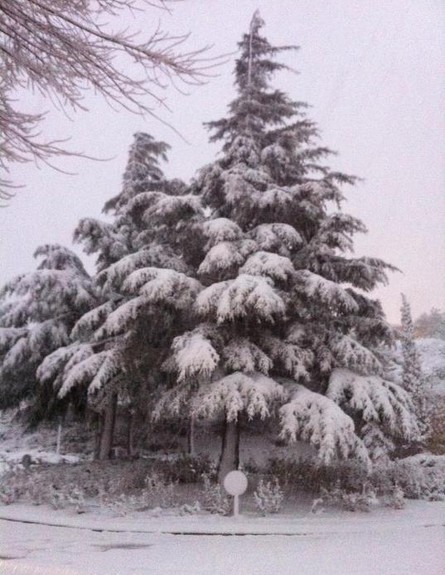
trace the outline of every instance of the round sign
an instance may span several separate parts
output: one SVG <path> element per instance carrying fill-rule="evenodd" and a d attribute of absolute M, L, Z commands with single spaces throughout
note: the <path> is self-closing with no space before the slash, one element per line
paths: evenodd
<path fill-rule="evenodd" d="M 234 496 L 238 496 L 243 494 L 246 490 L 248 485 L 248 481 L 246 476 L 242 471 L 236 470 L 228 473 L 225 477 L 223 483 L 224 488 L 230 495 Z"/>

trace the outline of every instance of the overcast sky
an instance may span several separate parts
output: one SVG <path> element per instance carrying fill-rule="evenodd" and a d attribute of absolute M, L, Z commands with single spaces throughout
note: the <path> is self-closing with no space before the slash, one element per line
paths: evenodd
<path fill-rule="evenodd" d="M 345 190 L 348 202 L 343 209 L 362 219 L 370 231 L 366 236 L 356 238 L 356 254 L 380 257 L 399 267 L 403 273 L 391 274 L 389 286 L 374 292 L 382 301 L 390 321 L 399 322 L 400 292 L 406 293 L 416 316 L 434 306 L 445 309 L 445 3 L 441 0 L 186 0 L 177 4 L 170 15 L 148 8 L 135 25 L 142 30 L 152 31 L 160 17 L 163 27 L 174 33 L 192 32 L 187 45 L 191 48 L 212 44 L 214 54 L 232 52 L 243 33 L 247 31 L 253 11 L 258 7 L 267 26 L 262 30 L 272 44 L 299 44 L 300 51 L 287 54 L 284 61 L 299 71 L 299 75 L 282 73 L 276 83 L 294 99 L 306 101 L 312 106 L 308 115 L 319 124 L 323 143 L 339 152 L 330 165 L 364 178 L 355 188 Z M 99 97 L 87 96 L 88 113 L 77 114 L 70 121 L 58 112 L 51 112 L 42 129 L 46 138 L 72 136 L 68 146 L 94 156 L 114 159 L 100 163 L 76 158 L 56 162 L 58 166 L 77 175 L 62 174 L 33 164 L 18 166 L 12 172 L 13 179 L 26 185 L 0 214 L 0 284 L 18 273 L 34 270 L 33 252 L 40 243 L 71 244 L 72 231 L 80 217 L 100 217 L 104 201 L 118 193 L 133 132 L 146 131 L 172 145 L 166 174 L 188 180 L 198 168 L 214 159 L 219 146 L 209 145 L 202 122 L 224 117 L 227 105 L 233 97 L 233 58 L 205 86 L 189 88 L 187 96 L 173 90 L 166 93 L 171 112 L 158 112 L 186 138 L 187 143 L 166 126 L 149 117 L 143 118 L 110 109 Z M 41 97 L 25 98 L 28 109 L 39 112 L 50 107 Z"/>

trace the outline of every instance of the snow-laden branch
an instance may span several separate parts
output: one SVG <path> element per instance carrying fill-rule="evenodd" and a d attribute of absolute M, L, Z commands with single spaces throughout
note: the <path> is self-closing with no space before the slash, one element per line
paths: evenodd
<path fill-rule="evenodd" d="M 198 331 L 183 334 L 175 338 L 172 345 L 173 357 L 178 373 L 178 383 L 182 382 L 198 376 L 210 376 L 215 370 L 219 362 L 219 356 L 209 340 Z"/>
<path fill-rule="evenodd" d="M 341 408 L 359 415 L 364 422 L 382 425 L 389 430 L 392 435 L 410 440 L 417 439 L 419 431 L 413 411 L 413 406 L 408 393 L 396 384 L 375 375 L 363 376 L 343 368 L 337 368 L 332 372 L 326 394 L 331 400 L 336 402 Z"/>
<path fill-rule="evenodd" d="M 285 282 L 289 281 L 293 276 L 295 272 L 292 262 L 286 257 L 264 251 L 258 251 L 249 257 L 239 271 L 240 274 L 245 274 L 257 276 L 265 276 L 277 281 Z"/>
<path fill-rule="evenodd" d="M 358 306 L 353 297 L 349 294 L 347 290 L 338 284 L 308 270 L 297 272 L 297 276 L 300 287 L 297 289 L 302 289 L 304 294 L 308 297 L 317 300 L 324 306 L 335 306 L 353 313 L 358 311 Z"/>
<path fill-rule="evenodd" d="M 262 224 L 256 227 L 250 232 L 250 236 L 254 239 L 262 250 L 270 252 L 276 252 L 281 255 L 288 256 L 290 252 L 295 251 L 303 242 L 301 235 L 291 225 L 280 223 L 273 223 L 271 224 Z"/>
<path fill-rule="evenodd" d="M 235 372 L 216 381 L 202 386 L 193 401 L 193 411 L 195 415 L 207 418 L 219 416 L 224 416 L 227 421 L 236 421 L 241 413 L 245 413 L 249 419 L 258 416 L 263 419 L 268 417 L 276 403 L 284 399 L 285 393 L 282 386 L 272 379 L 262 374 L 256 373 L 248 375 L 240 372 Z"/>
<path fill-rule="evenodd" d="M 366 448 L 356 434 L 353 421 L 332 399 L 311 391 L 301 385 L 292 385 L 292 395 L 291 400 L 280 408 L 281 437 L 292 441 L 301 440 L 309 443 L 317 449 L 319 461 L 328 464 L 338 457 L 344 459 L 354 456 L 367 463 L 368 459 Z"/>
<path fill-rule="evenodd" d="M 204 235 L 209 239 L 204 249 L 208 250 L 221 242 L 234 242 L 243 238 L 243 233 L 240 227 L 236 223 L 229 219 L 225 218 L 216 218 L 203 223 L 202 228 Z"/>
<path fill-rule="evenodd" d="M 282 298 L 274 288 L 271 281 L 267 278 L 242 274 L 235 279 L 214 284 L 202 291 L 197 298 L 196 305 L 198 313 L 204 316 L 216 316 L 218 323 L 240 319 L 248 317 L 259 322 L 264 321 L 273 323 L 275 319 L 284 315 L 286 307 Z"/>

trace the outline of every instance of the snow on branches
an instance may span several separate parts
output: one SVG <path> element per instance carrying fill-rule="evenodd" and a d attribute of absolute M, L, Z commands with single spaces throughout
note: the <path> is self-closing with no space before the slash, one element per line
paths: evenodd
<path fill-rule="evenodd" d="M 331 341 L 330 348 L 332 353 L 336 360 L 337 365 L 348 368 L 363 374 L 375 373 L 379 374 L 382 370 L 382 365 L 372 351 L 351 337 L 346 335 L 339 336 L 335 335 Z"/>
<path fill-rule="evenodd" d="M 302 289 L 304 294 L 312 300 L 314 299 L 324 306 L 331 306 L 338 307 L 348 312 L 354 312 L 358 311 L 358 306 L 355 300 L 346 289 L 338 284 L 308 270 L 301 270 L 296 273 L 298 289 Z"/>
<path fill-rule="evenodd" d="M 126 279 L 131 273 L 141 268 L 152 267 L 165 268 L 175 270 L 179 272 L 185 272 L 187 268 L 184 262 L 163 247 L 156 244 L 150 246 L 123 257 L 116 262 L 110 265 L 98 274 L 97 281 L 103 286 L 103 290 L 119 290 Z"/>
<path fill-rule="evenodd" d="M 74 366 L 90 357 L 94 354 L 93 347 L 89 344 L 81 344 L 75 343 L 64 347 L 60 347 L 50 354 L 46 356 L 42 363 L 38 367 L 36 374 L 39 381 L 43 383 L 52 381 L 55 388 L 59 388 L 64 378 Z"/>
<path fill-rule="evenodd" d="M 199 275 L 217 275 L 226 272 L 233 274 L 244 262 L 248 255 L 255 251 L 257 245 L 251 240 L 241 240 L 232 242 L 224 241 L 213 246 L 207 253 L 198 270 Z"/>
<path fill-rule="evenodd" d="M 260 337 L 260 342 L 263 349 L 268 355 L 273 363 L 274 368 L 277 372 L 293 378 L 298 382 L 310 380 L 310 369 L 314 363 L 314 354 L 312 350 L 275 336 L 265 334 Z"/>
<path fill-rule="evenodd" d="M 210 220 L 203 223 L 202 228 L 204 235 L 209 239 L 204 249 L 208 250 L 221 242 L 234 242 L 243 238 L 243 233 L 240 227 L 234 222 L 226 218 L 216 218 L 211 220 Z"/>
<path fill-rule="evenodd" d="M 288 224 L 280 223 L 274 223 L 270 224 L 262 224 L 257 226 L 250 232 L 250 236 L 255 240 L 261 250 L 269 252 L 275 252 L 281 255 L 286 256 L 295 251 L 302 245 L 303 240 L 300 234 L 295 228 Z"/>
<path fill-rule="evenodd" d="M 111 382 L 121 371 L 119 356 L 115 349 L 107 350 L 89 355 L 86 347 L 79 355 L 77 359 L 81 359 L 84 350 L 86 357 L 74 365 L 73 364 L 66 370 L 67 374 L 57 395 L 63 399 L 75 386 L 87 386 L 89 396 L 102 389 L 107 384 Z"/>
<path fill-rule="evenodd" d="M 143 268 L 134 272 L 129 276 L 124 284 L 124 288 L 132 292 L 140 293 L 146 302 L 152 304 L 166 304 L 178 309 L 189 309 L 193 304 L 197 295 L 202 288 L 201 284 L 196 280 L 184 274 L 171 269 L 153 268 Z"/>
<path fill-rule="evenodd" d="M 274 288 L 271 279 L 262 277 L 242 274 L 235 279 L 217 283 L 210 286 L 202 291 L 197 298 L 196 305 L 197 310 L 200 315 L 213 317 L 220 323 L 248 317 L 257 321 L 273 323 L 278 318 L 284 315 L 286 307 L 282 298 Z"/>
<path fill-rule="evenodd" d="M 414 439 L 418 437 L 419 431 L 413 411 L 413 406 L 408 394 L 399 386 L 376 375 L 360 375 L 344 368 L 336 368 L 331 374 L 326 395 L 343 409 L 352 414 L 357 414 L 366 423 L 375 423 L 387 429 L 392 436 L 408 439 Z"/>
<path fill-rule="evenodd" d="M 46 245 L 36 249 L 35 256 L 42 259 L 36 271 L 19 276 L 8 282 L 0 292 L 0 357 L 1 361 L 0 374 L 0 385 L 12 388 L 5 392 L 5 396 L 15 397 L 14 401 L 19 399 L 10 382 L 13 378 L 21 380 L 20 386 L 29 394 L 35 392 L 35 379 L 37 366 L 49 353 L 70 343 L 70 332 L 78 317 L 97 303 L 97 298 L 93 285 L 80 260 L 73 252 L 59 245 Z"/>
<path fill-rule="evenodd" d="M 230 372 L 235 371 L 239 371 L 248 374 L 259 372 L 267 375 L 273 366 L 273 362 L 267 354 L 247 338 L 235 337 L 223 349 L 222 354 L 225 369 Z"/>
<path fill-rule="evenodd" d="M 309 443 L 316 448 L 319 460 L 327 465 L 337 457 L 344 459 L 354 456 L 365 462 L 368 461 L 367 451 L 363 444 L 356 434 L 353 420 L 331 399 L 320 394 L 312 391 L 301 385 L 296 385 L 290 382 L 292 388 L 290 401 L 281 407 L 279 411 L 282 437 L 291 441 L 301 440 Z"/>
<path fill-rule="evenodd" d="M 295 271 L 291 261 L 286 257 L 264 251 L 257 251 L 255 254 L 251 255 L 240 269 L 239 274 L 246 274 L 254 276 L 265 276 L 270 278 L 279 282 L 288 282 L 294 275 Z"/>
<path fill-rule="evenodd" d="M 222 414 L 227 421 L 236 421 L 241 413 L 246 413 L 249 419 L 258 416 L 263 419 L 269 417 L 275 404 L 285 397 L 283 387 L 271 378 L 259 373 L 247 374 L 240 372 L 235 372 L 214 382 L 202 386 L 193 401 L 193 412 L 196 416 L 200 416 L 209 419 Z"/>
<path fill-rule="evenodd" d="M 173 357 L 178 373 L 178 383 L 182 382 L 198 376 L 210 376 L 215 370 L 219 362 L 219 356 L 209 340 L 202 334 L 198 331 L 194 331 L 175 338 L 172 345 Z"/>

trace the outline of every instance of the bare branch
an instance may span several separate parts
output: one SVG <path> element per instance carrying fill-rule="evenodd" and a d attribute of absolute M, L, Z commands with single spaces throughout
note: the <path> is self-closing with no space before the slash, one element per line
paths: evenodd
<path fill-rule="evenodd" d="M 33 160 L 47 161 L 51 156 L 74 155 L 64 148 L 61 141 L 41 141 L 38 129 L 46 114 L 28 114 L 19 110 L 11 95 L 19 88 L 34 91 L 47 98 L 63 111 L 85 109 L 84 100 L 85 92 L 92 88 L 104 97 L 107 102 L 137 114 L 148 114 L 160 119 L 154 109 L 167 108 L 164 93 L 166 88 L 202 84 L 210 75 L 213 67 L 224 61 L 223 57 L 211 58 L 207 56 L 208 46 L 198 50 L 185 51 L 184 45 L 189 35 L 173 36 L 158 28 L 147 38 L 141 40 L 138 30 L 115 31 L 107 19 L 115 23 L 126 11 L 132 14 L 147 8 L 169 12 L 174 0 L 36 0 L 0 0 L 0 169 L 7 174 L 11 163 Z M 0 182 L 0 199 L 7 200 L 12 194 L 12 184 L 3 178 Z"/>

